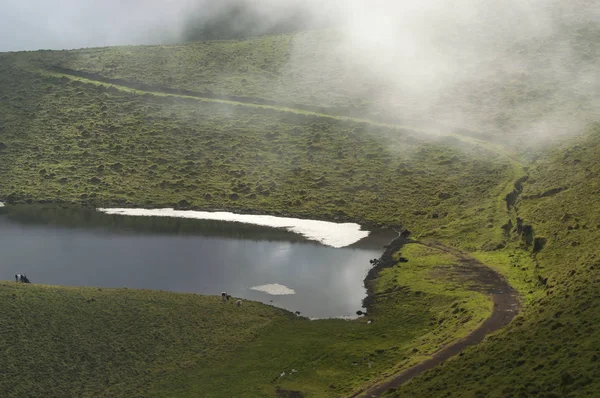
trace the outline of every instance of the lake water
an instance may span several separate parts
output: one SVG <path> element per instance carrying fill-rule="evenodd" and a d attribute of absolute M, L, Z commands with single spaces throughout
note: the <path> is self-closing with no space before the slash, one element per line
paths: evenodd
<path fill-rule="evenodd" d="M 365 292 L 363 280 L 370 267 L 369 260 L 381 256 L 383 246 L 394 237 L 388 232 L 377 232 L 349 247 L 333 248 L 306 239 L 299 235 L 279 229 L 230 222 L 107 215 L 92 210 L 39 206 L 6 206 L 0 215 L 0 279 L 14 279 L 15 273 L 24 273 L 35 283 L 58 285 L 148 289 L 216 295 L 225 290 L 233 296 L 258 301 L 301 312 L 303 316 L 322 318 L 327 317 L 352 316 L 361 308 Z M 296 291 L 289 295 L 273 295 L 253 289 L 271 283 Z"/>

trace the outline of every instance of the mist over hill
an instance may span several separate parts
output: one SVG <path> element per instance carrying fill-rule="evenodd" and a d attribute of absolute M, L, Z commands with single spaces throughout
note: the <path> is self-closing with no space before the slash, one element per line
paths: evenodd
<path fill-rule="evenodd" d="M 259 3 L 247 0 L 226 0 L 217 2 L 200 2 L 194 6 L 189 16 L 184 22 L 181 40 L 186 41 L 221 40 L 240 39 L 272 34 L 291 33 L 304 30 L 335 25 L 326 15 L 316 15 L 311 8 L 310 2 L 286 1 Z"/>
<path fill-rule="evenodd" d="M 312 83 L 305 90 L 322 105 L 343 101 L 366 109 L 366 113 L 399 120 L 407 120 L 426 128 L 451 128 L 474 131 L 481 134 L 510 135 L 517 143 L 538 144 L 558 136 L 573 134 L 598 117 L 600 91 L 598 45 L 600 37 L 600 4 L 591 0 L 561 1 L 556 0 L 508 1 L 493 4 L 466 0 L 447 2 L 436 0 L 391 2 L 387 1 L 276 1 L 230 0 L 217 6 L 199 5 L 187 21 L 184 39 L 240 38 L 265 34 L 300 31 L 318 27 L 331 27 L 335 33 L 322 36 L 309 34 L 297 36 L 291 46 L 287 65 L 279 70 L 279 80 L 270 84 L 276 92 Z"/>
<path fill-rule="evenodd" d="M 153 15 L 164 8 L 160 6 L 142 8 L 145 24 L 133 25 L 156 32 L 166 32 L 158 42 L 195 42 L 190 46 L 164 46 L 99 50 L 53 54 L 51 65 L 89 71 L 110 78 L 115 77 L 172 88 L 202 91 L 209 90 L 220 95 L 241 95 L 280 103 L 325 108 L 330 112 L 397 122 L 424 129 L 467 132 L 507 141 L 516 146 L 538 146 L 559 137 L 575 134 L 600 117 L 600 82 L 597 72 L 600 68 L 600 4 L 592 0 L 523 2 L 512 0 L 496 4 L 462 0 L 450 3 L 434 0 L 394 2 L 353 0 L 324 2 L 229 0 L 224 2 L 179 0 L 172 2 L 165 18 L 157 21 Z M 247 39 L 228 46 L 226 53 L 202 39 Z M 137 41 L 121 26 L 112 33 L 121 43 Z M 273 36 L 257 41 L 256 36 L 290 32 L 294 34 Z"/>
<path fill-rule="evenodd" d="M 295 0 L 274 1 L 234 0 L 172 0 L 167 2 L 158 0 L 132 0 L 128 1 L 110 0 L 99 2 L 83 2 L 75 0 L 22 0 L 5 0 L 2 4 L 2 13 L 0 17 L 0 51 L 36 50 L 41 49 L 66 49 L 120 45 L 163 44 L 187 41 L 236 39 L 276 33 L 287 33 L 324 25 L 327 14 L 315 13 L 314 2 L 303 2 Z"/>

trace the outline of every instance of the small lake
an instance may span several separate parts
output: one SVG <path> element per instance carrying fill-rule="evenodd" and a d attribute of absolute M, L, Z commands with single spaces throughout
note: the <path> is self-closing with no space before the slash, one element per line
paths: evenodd
<path fill-rule="evenodd" d="M 264 302 L 315 318 L 353 316 L 362 306 L 362 299 L 366 296 L 363 280 L 371 266 L 369 260 L 380 256 L 385 245 L 394 237 L 394 233 L 378 231 L 348 247 L 332 248 L 282 229 L 230 222 L 156 217 L 138 217 L 103 214 L 91 209 L 78 209 L 47 206 L 6 206 L 0 213 L 0 279 L 13 279 L 16 273 L 24 273 L 35 283 L 57 285 L 144 289 L 216 295 L 226 290 L 231 296 Z M 257 290 L 266 285 L 279 285 L 279 291 L 295 294 L 275 295 Z"/>

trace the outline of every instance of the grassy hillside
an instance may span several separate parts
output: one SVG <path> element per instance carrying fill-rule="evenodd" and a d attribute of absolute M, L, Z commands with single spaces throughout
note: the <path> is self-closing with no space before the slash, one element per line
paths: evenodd
<path fill-rule="evenodd" d="M 220 305 L 220 298 L 144 291 L 115 290 L 90 288 L 86 289 L 40 286 L 27 286 L 4 282 L 0 291 L 1 311 L 0 355 L 3 369 L 0 387 L 3 396 L 63 396 L 67 395 L 96 396 L 101 393 L 107 396 L 116 396 L 137 391 L 149 382 L 174 369 L 201 363 L 207 366 L 248 341 L 263 330 L 289 321 L 292 315 L 287 312 L 248 302 L 242 312 L 233 305 Z"/>
<path fill-rule="evenodd" d="M 62 77 L 51 76 L 21 67 L 18 56 L 7 55 L 0 62 L 3 99 L 0 104 L 1 130 L 0 197 L 12 202 L 35 201 L 61 201 L 99 205 L 173 206 L 246 210 L 324 218 L 350 219 L 373 223 L 406 224 L 434 228 L 461 217 L 466 212 L 495 201 L 498 187 L 513 178 L 513 170 L 505 157 L 484 146 L 451 138 L 437 139 L 402 128 L 302 114 L 297 112 L 203 101 L 187 97 L 156 95 Z"/>
<path fill-rule="evenodd" d="M 102 48 L 32 54 L 27 57 L 33 64 L 44 69 L 63 68 L 92 74 L 97 79 L 119 79 L 134 85 L 144 84 L 157 88 L 188 90 L 206 95 L 239 96 L 250 98 L 253 102 L 269 101 L 297 108 L 322 110 L 326 113 L 359 116 L 438 128 L 446 131 L 453 129 L 489 136 L 508 137 L 515 142 L 528 142 L 528 135 L 543 135 L 547 128 L 558 131 L 572 128 L 563 121 L 582 123 L 597 120 L 600 90 L 594 79 L 598 64 L 598 41 L 600 31 L 581 10 L 579 15 L 567 17 L 552 35 L 539 37 L 513 38 L 503 35 L 501 40 L 488 31 L 488 26 L 478 26 L 472 31 L 453 30 L 432 38 L 432 54 L 425 50 L 424 57 L 433 56 L 432 63 L 446 64 L 451 68 L 457 65 L 456 76 L 440 78 L 442 86 L 430 96 L 421 99 L 391 76 L 384 62 L 397 62 L 398 73 L 402 74 L 403 57 L 387 59 L 385 54 L 369 53 L 369 46 L 358 41 L 347 41 L 347 31 L 329 29 L 232 41 L 201 42 L 182 45 Z M 592 7 L 590 0 L 577 0 L 582 11 Z M 452 57 L 437 59 L 440 54 L 445 54 L 448 48 L 457 49 Z M 409 53 L 406 62 L 413 62 Z"/>
<path fill-rule="evenodd" d="M 543 285 L 543 293 L 502 333 L 426 375 L 419 377 L 398 391 L 397 396 L 486 396 L 537 396 L 542 397 L 583 396 L 596 396 L 600 388 L 600 367 L 597 362 L 600 355 L 600 261 L 597 247 L 600 237 L 600 128 L 594 128 L 586 137 L 570 140 L 550 150 L 533 164 L 518 204 L 518 216 L 533 228 L 532 239 L 544 239 L 545 244 L 534 256 L 536 278 Z M 527 234 L 520 234 L 513 230 L 514 246 L 526 245 Z M 457 378 L 462 379 L 460 384 L 454 383 Z"/>

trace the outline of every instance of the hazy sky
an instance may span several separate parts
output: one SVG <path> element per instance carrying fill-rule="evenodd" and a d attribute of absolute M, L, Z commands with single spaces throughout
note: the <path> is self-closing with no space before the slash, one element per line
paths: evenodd
<path fill-rule="evenodd" d="M 261 24 L 267 26 L 281 20 L 283 16 L 293 16 L 301 8 L 308 10 L 314 16 L 329 14 L 330 8 L 320 0 L 0 0 L 0 52 L 5 51 L 47 49 L 67 49 L 129 44 L 153 44 L 180 41 L 187 23 L 216 15 L 222 9 L 233 3 L 247 5 L 259 19 Z M 339 14 L 340 0 L 325 1 L 338 9 L 335 14 Z"/>
<path fill-rule="evenodd" d="M 366 39 L 372 37 L 375 43 L 383 41 L 398 45 L 398 38 L 402 38 L 401 46 L 414 40 L 457 31 L 486 29 L 488 35 L 495 35 L 503 41 L 514 36 L 529 37 L 549 34 L 554 28 L 553 19 L 575 12 L 597 22 L 600 11 L 600 2 L 593 0 L 573 0 L 575 5 L 569 8 L 570 0 L 501 0 L 497 2 L 474 0 L 210 0 L 0 0 L 0 51 L 74 48 L 123 44 L 147 44 L 178 40 L 186 23 L 192 15 L 208 17 L 227 3 L 245 3 L 259 15 L 262 22 L 266 23 L 294 13 L 300 7 L 309 10 L 313 17 L 327 18 L 350 25 L 352 31 Z"/>
<path fill-rule="evenodd" d="M 74 48 L 123 44 L 140 44 L 172 39 L 178 36 L 181 21 L 193 0 L 0 0 L 0 51 Z"/>

